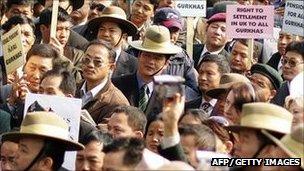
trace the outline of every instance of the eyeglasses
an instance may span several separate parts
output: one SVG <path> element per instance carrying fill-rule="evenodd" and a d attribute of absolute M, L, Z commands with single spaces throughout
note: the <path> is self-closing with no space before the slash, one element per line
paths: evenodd
<path fill-rule="evenodd" d="M 96 9 L 100 12 L 102 12 L 105 7 L 103 4 L 93 3 L 90 5 L 90 10 L 92 10 Z"/>
<path fill-rule="evenodd" d="M 303 64 L 304 62 L 298 62 L 294 60 L 292 60 L 282 59 L 282 64 L 285 65 L 289 64 L 289 66 L 293 68 L 294 67 L 295 67 L 300 64 Z"/>
<path fill-rule="evenodd" d="M 93 61 L 93 65 L 96 67 L 103 67 L 107 64 L 101 60 L 95 60 L 88 57 L 84 57 L 82 60 L 82 62 L 84 65 L 88 65 L 92 62 L 90 61 Z"/>

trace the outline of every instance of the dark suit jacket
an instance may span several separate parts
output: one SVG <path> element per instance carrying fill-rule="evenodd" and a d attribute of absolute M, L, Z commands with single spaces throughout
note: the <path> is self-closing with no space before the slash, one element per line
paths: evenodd
<path fill-rule="evenodd" d="M 181 145 L 181 143 L 179 143 L 171 147 L 164 149 L 160 148 L 159 151 L 160 155 L 167 159 L 171 161 L 182 161 L 188 163 L 188 161 L 185 154 L 183 149 Z"/>
<path fill-rule="evenodd" d="M 123 93 L 128 100 L 130 104 L 131 105 L 137 107 L 138 107 L 139 99 L 139 91 L 138 84 L 136 76 L 136 72 L 130 75 L 126 75 L 121 77 L 113 78 L 112 81 L 115 86 Z"/>
<path fill-rule="evenodd" d="M 114 108 L 121 105 L 129 105 L 128 101 L 124 95 L 123 96 L 122 92 L 115 87 L 110 80 L 106 83 L 106 84 L 102 89 L 102 90 L 98 92 L 96 96 L 84 106 L 83 105 L 83 109 L 85 109 L 89 112 L 93 119 L 97 124 L 103 121 L 104 118 L 109 118 Z M 81 86 L 84 84 L 79 84 L 76 94 L 76 97 L 81 98 Z"/>
<path fill-rule="evenodd" d="M 276 70 L 278 70 L 278 66 L 281 59 L 281 54 L 278 52 L 277 52 L 273 54 L 267 63 L 267 65 L 271 66 L 272 67 Z"/>
<path fill-rule="evenodd" d="M 2 110 L 0 110 L 0 136 L 3 133 L 7 132 L 11 130 L 11 115 L 8 113 Z"/>
<path fill-rule="evenodd" d="M 285 103 L 285 98 L 290 94 L 288 84 L 286 80 L 281 86 L 279 90 L 277 92 L 273 99 L 272 98 L 271 103 L 278 105 L 283 107 Z"/>
<path fill-rule="evenodd" d="M 198 71 L 198 67 L 199 63 L 198 63 L 201 57 L 201 54 L 204 48 L 204 45 L 202 44 L 195 44 L 193 47 L 193 54 L 194 66 Z M 228 52 L 224 49 L 219 53 L 219 54 L 224 56 L 226 61 L 229 63 L 230 61 L 230 56 Z"/>
<path fill-rule="evenodd" d="M 133 74 L 137 69 L 137 58 L 129 54 L 122 50 L 120 54 L 116 63 L 116 67 L 113 72 L 112 77 L 113 78 L 121 76 Z"/>
<path fill-rule="evenodd" d="M 185 103 L 185 107 L 186 111 L 188 109 L 195 109 L 199 108 L 202 102 L 202 97 L 198 97 L 200 98 L 197 98 L 191 101 Z"/>

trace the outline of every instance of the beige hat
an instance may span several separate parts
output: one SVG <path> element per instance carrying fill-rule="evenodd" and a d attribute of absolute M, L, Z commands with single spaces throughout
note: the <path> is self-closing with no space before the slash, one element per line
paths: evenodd
<path fill-rule="evenodd" d="M 137 26 L 131 22 L 127 20 L 127 18 L 126 14 L 122 8 L 115 6 L 109 6 L 104 9 L 101 16 L 90 21 L 89 20 L 88 27 L 89 29 L 97 33 L 101 23 L 104 22 L 111 22 L 119 24 L 121 29 L 130 36 L 131 36 L 135 35 L 138 31 Z"/>
<path fill-rule="evenodd" d="M 151 25 L 147 30 L 144 36 L 143 41 L 139 40 L 130 42 L 129 44 L 136 49 L 147 52 L 162 54 L 176 54 L 182 51 L 183 50 L 179 47 L 171 43 L 170 38 L 170 33 L 168 29 L 166 27 L 157 25 Z"/>
<path fill-rule="evenodd" d="M 230 89 L 232 85 L 238 82 L 250 83 L 249 82 L 251 81 L 248 78 L 243 75 L 235 73 L 227 73 L 222 75 L 220 80 L 220 84 L 218 88 L 211 89 L 206 92 L 206 95 L 213 98 L 217 99 L 222 93 L 224 93 Z"/>
<path fill-rule="evenodd" d="M 19 140 L 25 138 L 30 137 L 28 138 L 34 137 L 46 139 L 55 141 L 64 146 L 66 151 L 73 151 L 85 149 L 83 145 L 77 142 L 70 140 L 69 135 L 69 130 L 68 132 L 69 127 L 67 123 L 59 116 L 56 114 L 52 112 L 31 112 L 33 113 L 28 113 L 22 122 L 19 132 L 12 132 L 3 134 L 2 139 L 2 141 L 9 140 L 15 142 L 19 142 Z"/>
<path fill-rule="evenodd" d="M 236 132 L 240 130 L 246 128 L 263 130 L 262 129 L 279 133 L 286 134 L 290 133 L 291 129 L 292 122 L 293 116 L 290 112 L 280 106 L 268 103 L 261 102 L 257 102 L 255 103 L 248 103 L 243 105 L 242 110 L 240 125 L 231 125 L 227 127 L 225 127 L 229 130 Z"/>
<path fill-rule="evenodd" d="M 286 135 L 280 140 L 275 137 L 265 130 L 262 130 L 262 133 L 271 140 L 283 150 L 287 154 L 292 158 L 301 158 L 301 168 L 304 169 L 304 125 L 300 125 L 290 134 Z"/>

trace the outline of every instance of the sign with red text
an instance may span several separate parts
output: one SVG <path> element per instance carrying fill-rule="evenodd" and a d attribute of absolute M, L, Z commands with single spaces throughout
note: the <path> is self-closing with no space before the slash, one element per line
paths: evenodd
<path fill-rule="evenodd" d="M 260 39 L 271 38 L 273 37 L 274 17 L 274 6 L 249 5 L 243 6 L 245 5 L 227 5 L 227 11 L 228 11 L 226 19 L 227 28 L 226 33 L 229 38 L 256 38 Z"/>
<path fill-rule="evenodd" d="M 286 2 L 283 24 L 282 28 L 283 32 L 285 32 L 300 36 L 304 36 L 304 1 L 302 0 L 290 0 Z"/>
<path fill-rule="evenodd" d="M 193 1 L 189 0 L 179 0 L 174 2 L 176 2 L 176 9 L 180 12 L 181 16 L 186 17 L 205 17 L 206 15 L 206 11 L 207 7 L 206 4 L 206 0 L 197 0 Z"/>

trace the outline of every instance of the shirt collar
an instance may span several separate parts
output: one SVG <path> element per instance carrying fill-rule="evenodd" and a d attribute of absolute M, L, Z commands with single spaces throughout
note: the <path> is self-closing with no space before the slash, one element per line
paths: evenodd
<path fill-rule="evenodd" d="M 102 90 L 107 82 L 108 78 L 105 78 L 101 83 L 89 91 L 87 93 L 86 84 L 87 84 L 86 80 L 81 88 L 81 92 L 84 94 L 91 93 L 92 97 L 94 98 L 97 94 L 98 92 Z"/>
<path fill-rule="evenodd" d="M 120 48 L 115 49 L 116 57 L 115 58 L 115 62 L 117 62 L 122 50 L 121 46 Z"/>
<path fill-rule="evenodd" d="M 207 46 L 205 45 L 201 54 L 201 56 L 205 54 L 207 52 L 209 52 L 211 54 L 219 54 L 223 49 L 222 47 L 220 50 L 212 52 L 208 51 L 209 50 L 205 47 Z"/>
<path fill-rule="evenodd" d="M 153 84 L 154 86 L 153 82 L 154 81 L 152 81 L 148 83 L 146 83 L 144 82 L 138 73 L 138 71 L 136 74 L 138 85 L 139 90 L 145 83 L 146 85 L 148 86 L 149 92 L 149 96 L 150 96 L 153 90 Z"/>
<path fill-rule="evenodd" d="M 204 97 L 202 97 L 202 103 L 201 104 L 205 103 L 203 102 L 208 102 L 213 108 L 217 102 L 217 99 L 211 99 L 210 101 L 206 101 Z"/>

